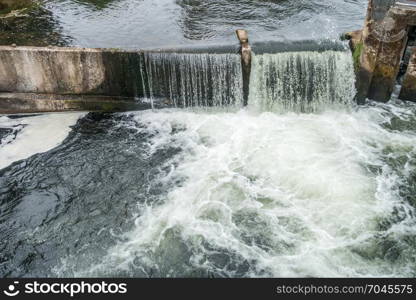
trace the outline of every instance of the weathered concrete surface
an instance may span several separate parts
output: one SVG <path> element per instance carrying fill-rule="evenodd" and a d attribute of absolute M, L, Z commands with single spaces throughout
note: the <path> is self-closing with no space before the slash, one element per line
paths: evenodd
<path fill-rule="evenodd" d="M 122 96 L 134 97 L 141 93 L 141 81 L 139 68 L 142 57 L 141 52 L 100 49 L 69 48 L 47 47 L 22 47 L 0 46 L 0 92 L 36 93 L 57 94 L 76 94 Z"/>
<path fill-rule="evenodd" d="M 410 59 L 406 74 L 405 75 L 402 85 L 401 91 L 399 97 L 399 98 L 403 100 L 407 100 L 416 102 L 416 48 L 414 48 L 412 55 Z"/>
<path fill-rule="evenodd" d="M 372 74 L 375 67 L 378 47 L 378 40 L 371 34 L 374 21 L 373 14 L 374 8 L 374 4 L 373 0 L 369 0 L 366 19 L 362 33 L 361 39 L 363 44 L 363 48 L 358 58 L 358 66 L 356 86 L 357 90 L 357 102 L 360 104 L 364 103 L 367 96 L 372 77 Z M 377 46 L 376 48 L 369 46 L 367 45 L 373 45 Z"/>
<path fill-rule="evenodd" d="M 400 66 L 400 62 L 404 52 L 407 40 L 409 26 L 416 22 L 416 11 L 407 7 L 397 6 L 391 6 L 380 0 L 370 0 L 368 8 L 367 17 L 362 35 L 363 47 L 359 62 L 359 67 L 357 85 L 357 99 L 359 103 L 363 103 L 367 97 L 377 101 L 385 102 L 389 100 L 393 91 Z M 381 18 L 381 13 L 374 10 L 381 7 L 389 8 L 384 18 Z"/>
<path fill-rule="evenodd" d="M 0 113 L 6 114 L 17 113 L 48 112 L 71 111 L 110 111 L 108 112 L 120 111 L 137 110 L 150 108 L 149 104 L 137 101 L 132 98 L 101 96 L 87 96 L 67 95 L 45 94 L 19 93 L 0 93 Z"/>
<path fill-rule="evenodd" d="M 138 51 L 125 51 L 113 49 L 94 49 L 47 47 L 24 47 L 0 46 L 0 113 L 44 111 L 79 110 L 96 110 L 100 108 L 104 110 L 125 110 L 139 107 L 134 98 L 143 95 L 143 86 L 140 68 L 143 57 L 142 53 Z M 71 95 L 76 96 L 75 98 L 67 97 Z M 33 94 L 40 94 L 35 98 Z M 51 97 L 42 95 L 53 95 Z M 111 97 L 111 102 L 107 97 Z"/>
<path fill-rule="evenodd" d="M 407 30 L 408 24 L 407 19 L 408 13 L 407 11 L 394 8 L 391 8 L 384 19 L 382 25 L 373 29 L 372 33 L 377 41 L 374 45 L 377 50 L 376 64 L 373 70 L 371 83 L 368 90 L 367 97 L 376 101 L 387 102 L 390 98 L 394 88 L 399 70 L 400 62 L 404 52 L 407 40 Z"/>

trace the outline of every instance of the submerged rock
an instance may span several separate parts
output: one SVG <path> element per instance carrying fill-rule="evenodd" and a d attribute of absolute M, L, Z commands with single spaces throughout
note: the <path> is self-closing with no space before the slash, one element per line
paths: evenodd
<path fill-rule="evenodd" d="M 8 14 L 15 10 L 19 10 L 27 8 L 35 3 L 34 2 L 33 0 L 0 0 L 0 16 L 6 14 Z"/>

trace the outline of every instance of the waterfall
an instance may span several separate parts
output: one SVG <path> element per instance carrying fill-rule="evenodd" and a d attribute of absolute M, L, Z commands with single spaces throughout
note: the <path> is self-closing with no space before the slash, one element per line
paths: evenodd
<path fill-rule="evenodd" d="M 312 112 L 321 110 L 328 107 L 349 104 L 355 95 L 353 62 L 350 53 L 345 51 L 326 51 L 322 52 L 288 52 L 272 54 L 253 55 L 253 64 L 251 77 L 249 105 L 253 106 L 262 111 L 279 111 Z"/>
<path fill-rule="evenodd" d="M 329 50 L 321 52 L 313 51 L 291 52 L 285 52 L 274 54 L 253 55 L 252 68 L 248 105 L 262 111 L 269 111 L 282 112 L 286 111 L 305 112 L 313 112 L 323 110 L 328 107 L 343 106 L 350 104 L 355 94 L 354 82 L 355 78 L 351 52 Z M 143 95 L 152 102 L 157 100 L 175 107 L 217 107 L 232 106 L 243 107 L 243 87 L 240 55 L 236 54 L 178 53 L 147 52 L 143 54 L 143 61 L 140 66 L 142 82 Z"/>
<path fill-rule="evenodd" d="M 242 88 L 242 76 L 240 56 L 236 54 L 177 53 L 165 53 L 152 52 L 148 53 L 144 53 L 144 62 L 141 66 L 141 77 L 148 79 L 143 81 L 143 89 L 145 97 L 152 101 L 152 106 L 155 98 L 162 98 L 167 103 L 176 107 L 207 106 L 241 106 L 243 101 Z"/>

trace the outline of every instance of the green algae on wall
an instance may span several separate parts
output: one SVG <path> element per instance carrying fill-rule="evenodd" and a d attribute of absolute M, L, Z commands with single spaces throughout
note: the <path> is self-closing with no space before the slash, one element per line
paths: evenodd
<path fill-rule="evenodd" d="M 360 66 L 360 59 L 363 49 L 363 42 L 360 42 L 356 44 L 352 54 L 353 56 L 354 68 L 356 72 L 359 70 Z"/>

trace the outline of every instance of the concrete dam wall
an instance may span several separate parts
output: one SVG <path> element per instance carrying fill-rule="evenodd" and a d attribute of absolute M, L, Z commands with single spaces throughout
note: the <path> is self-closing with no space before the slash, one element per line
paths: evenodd
<path fill-rule="evenodd" d="M 140 63 L 141 52 L 132 52 L 90 49 L 68 48 L 2 47 L 0 49 L 0 90 L 12 92 L 62 94 L 100 94 L 122 96 L 135 96 L 137 92 L 137 74 L 127 66 Z"/>
<path fill-rule="evenodd" d="M 53 47 L 32 47 L 0 46 L 0 113 L 10 113 L 79 110 L 90 110 L 111 111 L 141 109 L 162 106 L 173 106 L 177 107 L 200 106 L 247 105 L 252 67 L 252 55 L 247 33 L 243 30 L 236 30 L 240 45 L 240 52 L 228 47 L 204 49 L 170 49 L 152 51 Z M 363 104 L 367 98 L 384 102 L 389 100 L 399 77 L 400 69 L 404 70 L 400 99 L 416 101 L 415 78 L 416 61 L 415 57 L 416 29 L 416 0 L 389 1 L 375 0 L 370 2 L 364 29 L 349 33 L 357 78 L 357 90 L 356 101 Z M 305 49 L 295 43 L 290 45 L 267 44 L 254 47 L 256 55 L 263 53 L 304 51 L 302 58 L 306 59 Z M 320 60 L 326 71 L 333 67 L 330 62 L 337 62 L 326 53 Z M 271 65 L 265 82 L 270 82 L 277 71 Z M 333 45 L 321 45 L 316 51 L 336 50 Z M 315 84 L 308 91 L 311 96 L 319 85 Z M 331 75 L 324 77 L 334 81 L 340 79 Z M 288 69 L 285 74 L 295 74 L 294 69 Z M 300 90 L 306 86 L 306 82 L 299 82 Z M 277 100 L 282 101 L 283 86 Z M 313 101 L 307 97 L 301 97 L 303 101 Z M 320 77 L 313 75 L 309 81 Z M 329 97 L 329 102 L 334 101 L 334 97 Z"/>
<path fill-rule="evenodd" d="M 404 100 L 416 101 L 414 94 L 414 89 L 409 89 L 409 87 L 416 85 L 412 75 L 414 72 L 414 61 L 404 58 L 409 57 L 415 46 L 416 10 L 416 0 L 369 0 L 367 16 L 363 30 L 351 34 L 352 47 L 356 61 L 357 73 L 357 99 L 358 103 L 364 103 L 367 98 L 382 102 L 386 102 L 390 99 L 396 85 L 400 78 L 400 69 L 405 67 L 407 74 L 405 76 L 405 82 L 400 93 L 400 98 Z"/>
<path fill-rule="evenodd" d="M 26 47 L 0 46 L 0 113 L 78 110 L 100 110 L 109 111 L 126 110 L 165 106 L 182 107 L 200 105 L 206 106 L 233 105 L 242 100 L 242 72 L 240 55 L 235 53 L 211 53 L 196 51 L 178 53 L 170 51 L 130 51 L 111 49 L 68 48 L 52 47 Z"/>
<path fill-rule="evenodd" d="M 143 94 L 139 69 L 143 54 L 137 51 L 126 51 L 107 49 L 66 48 L 52 47 L 24 47 L 0 46 L 0 112 L 12 112 L 20 107 L 19 111 L 49 111 L 75 109 L 86 109 L 113 110 L 142 107 L 142 103 L 134 102 L 134 97 Z M 98 96 L 104 96 L 105 104 L 99 105 Z"/>

